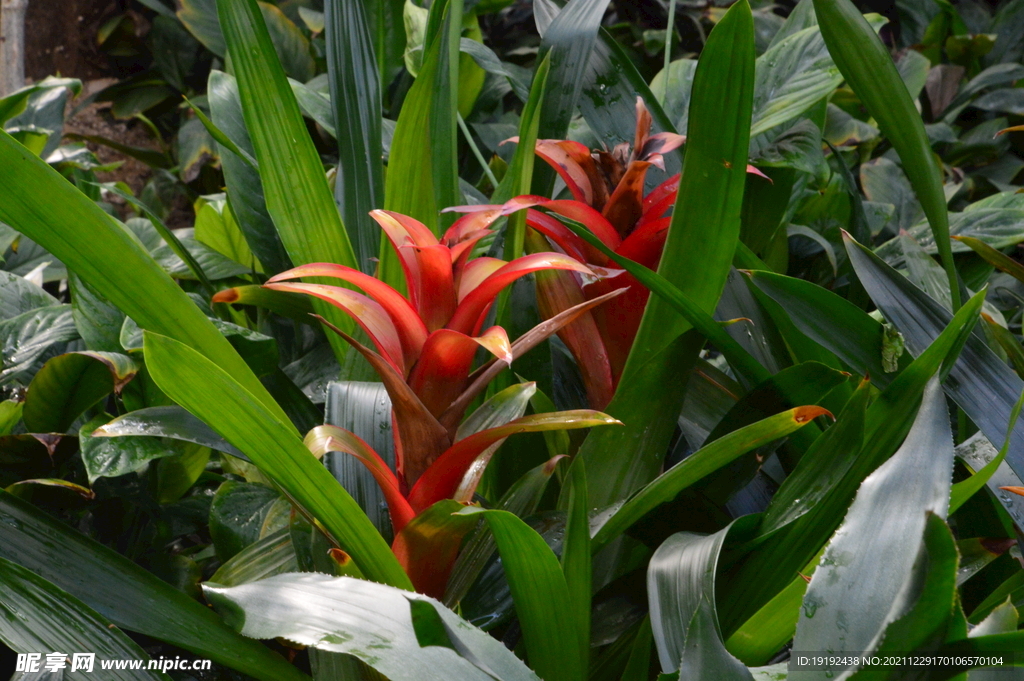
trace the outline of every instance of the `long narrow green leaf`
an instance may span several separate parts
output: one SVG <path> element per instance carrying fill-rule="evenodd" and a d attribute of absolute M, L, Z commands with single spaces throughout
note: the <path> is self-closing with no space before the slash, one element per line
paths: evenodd
<path fill-rule="evenodd" d="M 591 621 L 591 544 L 587 481 L 584 464 L 581 462 L 571 468 L 569 481 L 568 504 L 568 515 L 561 557 L 562 569 L 566 581 L 569 607 L 579 641 L 580 658 L 585 666 L 589 660 Z"/>
<path fill-rule="evenodd" d="M 886 47 L 851 0 L 813 0 L 822 36 L 837 66 L 900 156 L 904 169 L 927 216 L 949 283 L 954 311 L 961 306 L 960 290 L 950 243 L 948 217 L 940 170 L 931 149 L 922 119 Z"/>
<path fill-rule="evenodd" d="M 324 4 L 328 79 L 334 116 L 335 129 L 339 131 L 339 157 L 335 190 L 335 199 L 355 250 L 357 260 L 364 272 L 372 272 L 376 264 L 371 260 L 379 254 L 380 230 L 368 216 L 369 211 L 383 207 L 384 183 L 381 128 L 381 84 L 374 44 L 367 15 L 367 3 L 342 0 L 327 0 Z"/>
<path fill-rule="evenodd" d="M 9 169 L 0 188 L 0 219 L 42 246 L 77 274 L 94 290 L 130 316 L 139 326 L 168 336 L 188 345 L 215 363 L 243 386 L 274 414 L 283 416 L 283 412 L 242 359 L 206 316 L 144 249 L 132 235 L 54 170 L 6 133 L 0 132 L 0 166 Z"/>
<path fill-rule="evenodd" d="M 495 538 L 512 594 L 531 666 L 544 681 L 577 681 L 584 678 L 585 660 L 581 659 L 578 635 L 566 580 L 554 554 L 540 535 L 512 513 L 495 510 L 485 511 L 470 506 L 461 513 L 482 513 Z"/>
<path fill-rule="evenodd" d="M 247 455 L 260 469 L 277 482 L 293 499 L 316 517 L 350 554 L 364 574 L 372 579 L 404 588 L 411 588 L 410 582 L 388 546 L 353 499 L 303 445 L 292 426 L 268 411 L 241 386 L 213 364 L 186 346 L 167 337 L 147 332 L 144 337 L 147 365 L 157 385 L 172 399 L 212 427 L 229 442 Z"/>
<path fill-rule="evenodd" d="M 597 551 L 659 505 L 671 500 L 683 490 L 745 453 L 792 433 L 810 423 L 826 411 L 819 407 L 798 407 L 746 426 L 713 441 L 664 473 L 633 496 L 607 520 L 593 537 L 593 549 Z"/>
<path fill-rule="evenodd" d="M 217 3 L 220 21 L 237 81 L 245 120 L 258 159 L 267 208 L 292 262 L 297 265 L 315 262 L 328 262 L 360 268 L 330 191 L 320 158 L 307 131 L 299 108 L 273 44 L 257 0 L 223 0 Z M 352 328 L 352 319 L 340 310 L 321 301 L 314 301 L 314 306 L 321 315 L 344 330 Z M 343 339 L 332 334 L 328 337 L 339 360 L 343 360 L 348 348 Z"/>
<path fill-rule="evenodd" d="M 60 651 L 73 661 L 73 653 L 87 651 L 95 654 L 94 669 L 98 670 L 102 660 L 141 660 L 144 666 L 138 670 L 123 669 L 104 672 L 104 677 L 116 681 L 169 681 L 170 677 L 161 671 L 145 669 L 150 658 L 141 647 L 77 599 L 22 566 L 0 558 L 0 586 L 3 590 L 4 598 L 0 610 L 5 616 L 0 621 L 0 640 L 17 652 L 43 654 L 50 651 Z M 44 658 L 39 661 L 39 670 L 48 660 Z"/>
<path fill-rule="evenodd" d="M 753 24 L 749 4 L 744 0 L 733 5 L 711 33 L 696 72 L 690 119 L 690 132 L 676 206 L 658 272 L 705 312 L 712 313 L 724 287 L 738 239 L 749 137 L 754 69 Z M 599 508 L 624 497 L 657 475 L 683 399 L 677 368 L 695 360 L 701 343 L 695 338 L 674 346 L 670 344 L 692 327 L 667 301 L 651 296 L 616 394 L 607 410 L 627 425 L 617 433 L 591 433 L 580 450 L 590 472 L 592 503 Z M 667 361 L 659 371 L 651 361 L 659 357 Z"/>
<path fill-rule="evenodd" d="M 281 657 L 256 641 L 239 636 L 208 608 L 126 558 L 8 493 L 0 491 L 0 557 L 18 564 L 67 592 L 119 627 L 165 641 L 264 681 L 309 681 L 307 677 Z"/>
<path fill-rule="evenodd" d="M 1024 406 L 1024 391 L 1012 409 L 1006 440 L 1005 441 L 997 456 L 990 461 L 983 467 L 975 472 L 971 477 L 954 484 L 951 492 L 949 506 L 949 514 L 953 513 L 969 499 L 987 484 L 1005 458 L 1009 449 L 1016 423 Z"/>

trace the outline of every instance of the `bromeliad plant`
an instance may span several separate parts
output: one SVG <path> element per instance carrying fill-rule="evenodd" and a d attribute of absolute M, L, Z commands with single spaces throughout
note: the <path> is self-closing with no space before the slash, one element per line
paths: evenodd
<path fill-rule="evenodd" d="M 396 465 L 394 472 L 367 443 L 354 434 L 336 426 L 322 426 L 311 431 L 305 442 L 316 452 L 339 451 L 353 455 L 366 466 L 384 492 L 396 538 L 393 549 L 419 591 L 441 597 L 459 544 L 470 525 L 427 533 L 415 520 L 444 498 L 469 503 L 491 455 L 509 434 L 580 428 L 618 423 L 600 412 L 580 410 L 530 415 L 461 435 L 457 429 L 470 402 L 483 390 L 500 365 L 493 361 L 470 376 L 477 351 L 482 347 L 507 368 L 515 358 L 556 331 L 561 325 L 603 301 L 583 302 L 554 322 L 536 327 L 513 345 L 502 327 L 493 326 L 480 333 L 497 295 L 516 279 L 532 272 L 558 270 L 594 275 L 586 266 L 563 254 L 536 253 L 508 262 L 488 257 L 469 258 L 475 245 L 490 232 L 476 214 L 460 218 L 439 240 L 420 221 L 393 212 L 376 210 L 371 213 L 399 255 L 405 275 L 408 298 L 380 280 L 343 265 L 316 263 L 297 267 L 270 278 L 265 289 L 316 296 L 349 314 L 372 340 L 376 353 L 322 318 L 324 323 L 359 351 L 377 371 L 392 400 Z M 333 277 L 364 290 L 363 294 L 347 288 L 310 283 L 283 283 L 305 277 Z M 409 545 L 429 543 L 431 549 Z"/>

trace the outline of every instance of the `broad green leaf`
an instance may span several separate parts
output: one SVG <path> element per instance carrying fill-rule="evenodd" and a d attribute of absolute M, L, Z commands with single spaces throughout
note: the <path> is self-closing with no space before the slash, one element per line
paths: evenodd
<path fill-rule="evenodd" d="M 919 412 L 904 443 L 896 453 L 864 480 L 839 530 L 829 545 L 804 597 L 803 610 L 794 641 L 794 649 L 859 653 L 876 649 L 887 626 L 901 616 L 906 608 L 898 598 L 911 578 L 929 512 L 943 519 L 948 508 L 953 460 L 953 444 L 948 409 L 937 376 L 928 383 Z"/>
<path fill-rule="evenodd" d="M 262 266 L 254 257 L 242 232 L 235 221 L 229 205 L 224 201 L 206 201 L 197 209 L 194 227 L 196 240 L 236 262 L 253 269 L 258 272 L 263 272 Z"/>
<path fill-rule="evenodd" d="M 264 681 L 308 681 L 308 677 L 257 641 L 242 637 L 230 629 L 209 609 L 119 554 L 9 494 L 0 491 L 0 557 L 18 564 L 65 591 L 119 627 L 165 641 Z M 153 609 L 164 614 L 160 617 L 152 617 Z"/>
<path fill-rule="evenodd" d="M 579 641 L 580 658 L 584 663 L 584 672 L 590 655 L 591 639 L 591 605 L 592 587 L 591 544 L 588 493 L 584 463 L 582 461 L 571 467 L 568 482 L 567 505 L 568 512 L 565 534 L 560 558 L 567 589 L 568 605 Z"/>
<path fill-rule="evenodd" d="M 0 132 L 0 165 L 18 168 L 0 188 L 0 219 L 36 241 L 70 267 L 93 289 L 138 322 L 141 327 L 164 333 L 194 348 L 219 366 L 255 396 L 273 413 L 281 415 L 280 409 L 230 345 L 188 297 L 145 251 L 126 230 L 43 162 L 35 158 L 7 134 Z M 0 338 L 11 338 L 4 331 L 12 320 L 0 323 Z"/>
<path fill-rule="evenodd" d="M 687 150 L 671 226 L 659 269 L 661 274 L 701 310 L 710 315 L 716 305 L 728 275 L 739 234 L 747 155 L 754 66 L 753 27 L 748 3 L 742 1 L 733 6 L 711 33 L 695 75 Z M 661 455 L 639 455 L 639 451 L 663 453 L 682 402 L 682 391 L 670 386 L 674 374 L 647 370 L 646 366 L 692 326 L 667 302 L 652 295 L 620 382 L 619 392 L 607 409 L 627 425 L 617 434 L 591 434 L 580 450 L 590 472 L 592 504 L 600 508 L 626 495 L 654 477 L 661 466 Z M 698 343 L 689 343 L 669 349 L 667 357 L 677 353 L 684 364 L 694 360 Z M 637 390 L 646 396 L 641 401 L 625 402 L 626 392 Z M 719 86 L 725 79 L 732 83 L 728 89 Z M 689 276 L 699 270 L 701 277 Z"/>
<path fill-rule="evenodd" d="M 211 503 L 209 525 L 210 533 L 221 561 L 227 561 L 263 536 L 283 528 L 272 525 L 283 519 L 272 511 L 281 498 L 278 492 L 262 485 L 230 481 L 222 483 Z"/>
<path fill-rule="evenodd" d="M 546 681 L 571 681 L 584 678 L 586 662 L 580 655 L 580 637 L 589 637 L 589 632 L 579 632 L 567 584 L 558 560 L 540 535 L 512 513 L 498 510 L 484 511 L 474 508 L 467 508 L 461 513 L 482 513 L 496 541 L 523 633 L 523 637 L 532 668 Z"/>
<path fill-rule="evenodd" d="M 363 271 L 372 272 L 375 266 L 372 260 L 379 254 L 380 230 L 367 215 L 370 211 L 384 206 L 384 179 L 381 140 L 381 82 L 368 13 L 370 7 L 361 2 L 346 2 L 342 0 L 328 0 L 325 4 L 325 35 L 327 51 L 327 66 L 335 128 L 346 132 L 339 140 L 339 160 L 334 195 L 356 253 L 356 259 Z"/>
<path fill-rule="evenodd" d="M 452 570 L 444 600 L 447 605 L 452 606 L 461 601 L 486 565 L 488 560 L 496 548 L 494 539 L 486 525 L 482 524 L 466 541 Z M 496 509 L 508 511 L 522 518 L 531 515 L 537 508 L 561 457 L 557 457 L 533 468 L 516 481 L 495 505 Z"/>
<path fill-rule="evenodd" d="M 372 582 L 345 577 L 295 573 L 280 575 L 230 588 L 208 583 L 203 587 L 207 598 L 224 613 L 225 619 L 245 635 L 257 638 L 281 637 L 322 650 L 353 655 L 394 681 L 489 681 L 495 677 L 512 681 L 535 681 L 538 677 L 498 641 L 467 623 L 434 599 Z M 425 646 L 419 636 L 425 630 L 434 630 Z"/>
<path fill-rule="evenodd" d="M 689 532 L 676 533 L 667 539 L 652 556 L 647 575 L 647 588 L 653 634 L 663 672 L 670 673 L 679 670 L 681 679 L 706 673 L 701 664 L 708 657 L 716 669 L 715 678 L 730 679 L 750 679 L 747 669 L 724 649 L 715 610 L 716 572 L 720 554 L 732 534 L 745 537 L 756 524 L 756 516 L 744 516 L 715 534 L 704 536 Z M 701 643 L 697 646 L 692 645 L 691 634 Z"/>
<path fill-rule="evenodd" d="M 151 461 L 183 452 L 184 448 L 179 441 L 166 443 L 159 438 L 142 436 L 133 436 L 118 438 L 98 438 L 92 436 L 93 431 L 111 420 L 108 414 L 100 414 L 80 427 L 79 434 L 81 456 L 90 485 L 102 477 L 115 477 L 145 470 Z"/>
<path fill-rule="evenodd" d="M 307 131 L 293 93 L 274 50 L 266 25 L 255 0 L 229 0 L 217 3 L 221 25 L 229 49 L 241 99 L 243 115 L 259 162 L 267 209 L 293 263 L 299 265 L 314 262 L 330 262 L 356 268 L 360 267 L 333 200 L 319 156 Z M 349 330 L 353 325 L 351 318 L 335 307 L 318 300 L 312 303 L 320 314 L 340 328 Z M 348 345 L 333 333 L 329 339 L 339 359 L 344 357 Z"/>
<path fill-rule="evenodd" d="M 297 572 L 299 568 L 289 529 L 284 528 L 266 535 L 250 545 L 222 564 L 210 579 L 211 582 L 224 586 L 235 586 L 252 582 L 286 572 Z"/>
<path fill-rule="evenodd" d="M 72 662 L 74 653 L 88 652 L 96 654 L 93 671 L 101 670 L 101 661 L 116 660 L 141 660 L 145 666 L 149 659 L 144 650 L 100 615 L 71 595 L 22 566 L 0 558 L 0 580 L 4 593 L 3 611 L 6 615 L 0 623 L 0 639 L 13 650 L 20 653 L 44 653 L 40 668 L 47 662 L 45 652 L 63 652 Z M 117 681 L 170 680 L 168 676 L 160 671 L 111 669 L 102 673 L 105 677 Z"/>
<path fill-rule="evenodd" d="M 956 363 L 950 370 L 950 381 L 945 385 L 950 396 L 992 442 L 1002 442 L 1006 435 L 1013 408 L 1024 388 L 1024 382 L 1004 364 L 978 335 L 972 335 Z M 911 353 L 920 353 L 948 322 L 951 316 L 947 310 L 862 246 L 847 239 L 847 251 L 859 279 L 879 309 L 901 332 Z M 1018 422 L 1013 431 L 1007 462 L 1020 476 L 1024 472 L 1024 458 L 1016 453 L 1024 451 L 1024 423 Z"/>
<path fill-rule="evenodd" d="M 823 414 L 825 410 L 819 407 L 798 407 L 746 426 L 725 435 L 711 442 L 665 472 L 626 501 L 600 528 L 594 536 L 593 542 L 595 550 L 603 546 L 661 504 L 674 498 L 683 490 L 744 454 L 750 451 L 794 432 L 813 421 L 816 416 Z"/>
<path fill-rule="evenodd" d="M 43 307 L 58 305 L 59 301 L 49 294 L 41 287 L 29 281 L 22 277 L 9 272 L 0 271 L 0 319 L 9 319 L 23 313 Z"/>
<path fill-rule="evenodd" d="M 148 366 L 155 381 L 165 393 L 200 419 L 213 426 L 227 440 L 244 453 L 291 497 L 320 521 L 352 557 L 366 577 L 408 588 L 408 579 L 388 547 L 359 507 L 330 474 L 304 447 L 293 426 L 268 410 L 240 385 L 208 360 L 186 346 L 166 337 L 147 333 L 145 348 Z"/>
<path fill-rule="evenodd" d="M 956 585 L 959 557 L 951 531 L 941 517 L 929 512 L 926 518 L 924 533 L 907 587 L 894 600 L 891 611 L 897 618 L 882 631 L 880 644 L 873 649 L 882 657 L 899 655 L 911 650 L 917 656 L 935 653 L 941 644 L 955 633 L 954 608 L 963 622 Z M 857 681 L 896 679 L 903 675 L 898 671 L 879 666 L 863 668 L 851 677 Z"/>
<path fill-rule="evenodd" d="M 119 352 L 123 349 L 119 341 L 119 332 L 125 317 L 124 313 L 101 296 L 97 294 L 74 273 L 69 273 L 68 286 L 71 296 L 72 314 L 76 328 L 89 350 L 109 352 Z"/>
<path fill-rule="evenodd" d="M 65 354 L 49 360 L 35 376 L 29 385 L 25 398 L 24 418 L 26 427 L 30 432 L 65 432 L 81 414 L 111 392 L 120 393 L 122 388 L 134 377 L 139 368 L 134 360 L 122 354 L 84 351 Z"/>
<path fill-rule="evenodd" d="M 243 454 L 203 422 L 179 406 L 159 406 L 139 409 L 112 420 L 91 432 L 93 437 L 147 436 L 167 438 L 189 442 L 214 449 L 238 457 L 245 458 Z"/>
<path fill-rule="evenodd" d="M 906 173 L 927 216 L 950 286 L 955 311 L 961 304 L 957 273 L 954 266 L 949 238 L 950 229 L 941 175 L 921 118 L 888 50 L 856 7 L 848 0 L 815 0 L 814 5 L 823 38 L 840 71 L 899 155 Z"/>
<path fill-rule="evenodd" d="M 157 501 L 163 504 L 167 504 L 177 501 L 186 493 L 205 471 L 212 454 L 211 448 L 189 443 L 185 445 L 182 451 L 171 456 L 162 458 L 157 463 Z"/>
<path fill-rule="evenodd" d="M 5 400 L 0 403 L 0 436 L 9 435 L 15 426 L 21 419 L 24 403 L 12 400 Z"/>
<path fill-rule="evenodd" d="M 0 355 L 2 362 L 0 369 L 0 385 L 15 383 L 27 384 L 41 367 L 48 355 L 55 354 L 69 341 L 78 339 L 70 305 L 51 305 L 26 312 L 0 322 Z"/>
<path fill-rule="evenodd" d="M 727 598 L 718 605 L 724 633 L 729 636 L 763 605 L 784 589 L 827 541 L 837 527 L 863 480 L 890 457 L 904 439 L 920 403 L 921 396 L 931 377 L 952 363 L 967 341 L 983 300 L 983 294 L 978 293 L 962 308 L 943 332 L 928 348 L 878 395 L 866 413 L 864 445 L 845 474 L 818 503 L 790 524 L 764 537 L 765 542 L 740 565 L 729 572 Z"/>

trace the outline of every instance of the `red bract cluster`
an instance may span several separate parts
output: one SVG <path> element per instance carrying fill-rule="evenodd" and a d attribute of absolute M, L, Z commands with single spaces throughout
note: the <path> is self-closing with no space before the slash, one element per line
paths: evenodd
<path fill-rule="evenodd" d="M 615 269 L 614 263 L 567 228 L 558 218 L 565 218 L 585 225 L 612 250 L 653 270 L 658 267 L 672 217 L 665 215 L 675 204 L 680 176 L 675 174 L 644 195 L 647 170 L 652 166 L 664 169 L 663 155 L 683 145 L 686 137 L 673 133 L 650 134 L 652 119 L 641 98 L 637 98 L 637 128 L 632 146 L 624 142 L 610 151 L 588 149 L 582 143 L 566 140 L 538 140 L 534 151 L 560 175 L 574 199 L 552 200 L 537 196 L 518 196 L 501 206 L 463 206 L 451 210 L 474 214 L 484 227 L 499 216 L 527 208 L 526 223 L 578 262 L 589 264 L 598 277 L 587 278 L 572 272 L 543 273 L 537 276 L 537 298 L 543 315 L 550 317 L 581 302 L 594 299 L 615 290 L 626 289 L 624 294 L 593 310 L 558 332 L 579 362 L 590 405 L 599 409 L 607 405 L 614 393 L 637 332 L 650 293 L 628 273 Z M 760 174 L 754 167 L 747 171 Z"/>
<path fill-rule="evenodd" d="M 468 503 L 489 457 L 506 437 L 521 432 L 581 428 L 617 422 L 591 409 L 524 416 L 457 440 L 456 431 L 468 403 L 487 384 L 485 366 L 471 373 L 477 349 L 483 347 L 505 365 L 561 326 L 547 322 L 528 334 L 527 343 L 511 344 L 503 328 L 495 326 L 480 332 L 490 309 L 501 290 L 524 274 L 549 269 L 593 275 L 583 262 L 562 253 L 536 253 L 508 262 L 488 257 L 470 258 L 475 244 L 490 232 L 474 214 L 460 219 L 438 240 L 425 225 L 407 216 L 377 209 L 370 214 L 382 227 L 398 254 L 407 280 L 408 298 L 378 279 L 348 267 L 326 263 L 305 264 L 271 278 L 265 286 L 270 289 L 312 295 L 335 305 L 353 318 L 374 343 L 375 352 L 331 325 L 370 362 L 381 378 L 392 400 L 397 472 L 393 472 L 373 449 L 353 433 L 329 425 L 314 429 L 306 441 L 315 451 L 341 451 L 354 456 L 368 468 L 384 493 L 396 536 L 393 548 L 420 591 L 437 595 L 443 588 L 451 563 L 436 560 L 418 561 L 415 557 L 429 554 L 454 556 L 462 534 L 450 532 L 426 532 L 414 522 L 435 503 L 454 498 Z M 312 283 L 283 283 L 303 277 L 332 277 L 362 290 Z M 565 324 L 595 306 L 588 303 L 563 316 Z"/>

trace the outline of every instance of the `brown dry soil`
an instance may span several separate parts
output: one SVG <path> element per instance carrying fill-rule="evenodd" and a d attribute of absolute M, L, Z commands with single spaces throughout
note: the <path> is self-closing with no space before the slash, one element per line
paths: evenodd
<path fill-rule="evenodd" d="M 78 101 L 116 82 L 118 78 L 128 75 L 123 64 L 115 64 L 97 47 L 96 34 L 105 22 L 128 10 L 132 4 L 129 0 L 29 0 L 26 18 L 26 78 L 32 82 L 54 74 L 83 80 L 83 91 Z M 111 114 L 109 103 L 93 103 L 70 117 L 76 105 L 73 101 L 69 106 L 64 132 L 104 137 L 129 146 L 157 149 L 159 145 L 142 123 L 115 119 Z M 146 164 L 101 145 L 87 143 L 103 163 L 124 161 L 115 171 L 98 174 L 101 181 L 125 181 L 137 195 L 151 174 Z M 146 27 L 143 20 L 138 24 L 143 31 Z"/>

